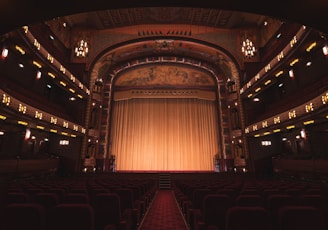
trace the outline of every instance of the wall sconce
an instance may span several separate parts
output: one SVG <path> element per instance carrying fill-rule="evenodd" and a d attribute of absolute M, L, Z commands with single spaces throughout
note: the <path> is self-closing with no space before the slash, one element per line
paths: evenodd
<path fill-rule="evenodd" d="M 255 56 L 256 50 L 254 43 L 248 38 L 246 36 L 245 38 L 242 42 L 242 45 L 241 50 L 245 57 L 247 58 L 251 58 Z"/>
<path fill-rule="evenodd" d="M 78 40 L 77 46 L 76 46 L 74 51 L 75 51 L 76 58 L 77 57 L 86 57 L 89 51 L 88 42 L 82 39 L 79 42 Z"/>

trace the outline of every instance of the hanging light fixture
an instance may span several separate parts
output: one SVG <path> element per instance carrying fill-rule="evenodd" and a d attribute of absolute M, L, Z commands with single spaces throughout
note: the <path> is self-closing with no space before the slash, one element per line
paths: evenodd
<path fill-rule="evenodd" d="M 89 51 L 88 42 L 82 39 L 77 43 L 77 46 L 75 48 L 75 53 L 76 57 L 86 57 Z"/>
<path fill-rule="evenodd" d="M 254 44 L 250 39 L 246 37 L 242 42 L 242 45 L 241 50 L 245 57 L 247 58 L 251 58 L 255 56 L 256 49 Z"/>

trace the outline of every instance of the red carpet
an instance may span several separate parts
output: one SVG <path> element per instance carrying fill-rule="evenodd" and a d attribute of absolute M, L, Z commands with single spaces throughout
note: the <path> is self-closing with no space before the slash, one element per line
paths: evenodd
<path fill-rule="evenodd" d="M 156 194 L 149 210 L 139 228 L 139 230 L 188 230 L 184 219 L 176 201 L 173 192 L 170 190 L 159 190 Z"/>

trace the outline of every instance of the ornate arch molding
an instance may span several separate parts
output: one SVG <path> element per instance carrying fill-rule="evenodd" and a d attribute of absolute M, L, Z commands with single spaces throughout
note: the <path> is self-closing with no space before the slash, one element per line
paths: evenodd
<path fill-rule="evenodd" d="M 228 79 L 233 79 L 237 81 L 240 75 L 239 71 L 241 68 L 242 62 L 236 58 L 227 50 L 217 45 L 204 41 L 190 38 L 172 37 L 163 38 L 155 37 L 151 38 L 135 39 L 111 46 L 101 52 L 92 59 L 88 67 L 90 75 L 90 83 L 97 78 L 107 79 L 109 75 L 117 71 L 126 67 L 126 63 L 135 60 L 150 57 L 162 56 L 181 57 L 197 60 L 212 69 L 216 74 L 220 74 Z"/>
<path fill-rule="evenodd" d="M 226 158 L 229 151 L 226 147 L 231 145 L 230 138 L 231 133 L 227 131 L 229 127 L 229 115 L 227 110 L 221 107 L 227 104 L 228 97 L 225 95 L 225 91 L 227 81 L 234 81 L 239 90 L 239 75 L 240 69 L 232 55 L 220 47 L 211 46 L 202 42 L 196 43 L 195 41 L 190 44 L 201 48 L 206 47 L 211 53 L 199 55 L 194 54 L 195 51 L 177 53 L 166 50 L 167 44 L 160 44 L 156 47 L 152 47 L 151 52 L 140 52 L 140 56 L 136 54 L 130 55 L 136 58 L 119 60 L 120 49 L 133 52 L 136 45 L 124 44 L 121 46 L 111 47 L 104 51 L 94 61 L 90 68 L 90 88 L 91 90 L 100 78 L 103 82 L 103 91 L 106 92 L 103 97 L 102 106 L 102 115 L 107 117 L 102 119 L 99 132 L 99 150 L 96 158 L 108 158 L 110 151 L 109 135 L 108 130 L 110 130 L 110 123 L 111 99 L 113 91 L 112 85 L 119 74 L 130 69 L 138 66 L 159 63 L 177 63 L 192 68 L 197 68 L 208 73 L 214 80 L 218 101 L 220 133 L 221 158 Z M 88 104 L 87 114 L 90 112 L 93 96 L 91 92 L 90 100 Z M 158 51 L 158 47 L 163 49 Z M 86 126 L 89 127 L 88 120 Z M 190 43 L 192 41 L 186 41 Z"/>

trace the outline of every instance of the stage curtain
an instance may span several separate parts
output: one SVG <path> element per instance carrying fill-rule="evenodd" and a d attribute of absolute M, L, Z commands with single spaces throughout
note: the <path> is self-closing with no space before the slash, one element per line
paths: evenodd
<path fill-rule="evenodd" d="M 204 100 L 189 98 L 138 98 L 134 99 L 115 101 L 113 105 L 110 140 L 111 144 L 110 154 L 116 155 L 116 170 L 121 171 L 214 171 L 214 155 L 219 152 L 218 141 L 218 123 L 216 101 Z"/>

